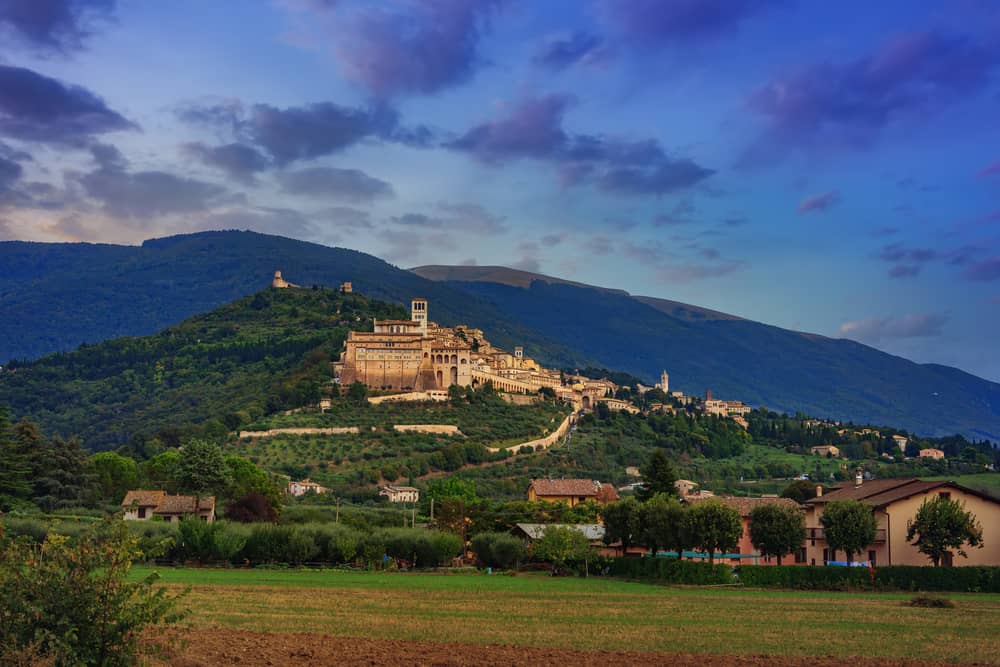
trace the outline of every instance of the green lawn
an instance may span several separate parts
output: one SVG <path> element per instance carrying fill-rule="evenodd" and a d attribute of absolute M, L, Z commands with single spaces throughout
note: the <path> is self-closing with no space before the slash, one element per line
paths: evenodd
<path fill-rule="evenodd" d="M 1000 498 L 1000 474 L 996 473 L 980 473 L 980 474 L 925 477 L 924 479 L 938 480 L 937 479 L 954 481 L 965 486 L 990 494 L 996 497 Z"/>
<path fill-rule="evenodd" d="M 1000 636 L 1000 595 L 952 595 L 955 609 L 926 609 L 904 606 L 906 594 L 853 594 L 666 587 L 604 579 L 554 578 L 534 575 L 504 576 L 429 574 L 376 574 L 334 571 L 161 569 L 162 580 L 172 588 L 193 587 L 184 604 L 193 610 L 189 622 L 196 627 L 219 626 L 271 632 L 305 632 L 354 637 L 601 649 L 730 654 L 901 657 L 1000 664 L 990 637 Z M 136 577 L 149 571 L 137 568 Z"/>

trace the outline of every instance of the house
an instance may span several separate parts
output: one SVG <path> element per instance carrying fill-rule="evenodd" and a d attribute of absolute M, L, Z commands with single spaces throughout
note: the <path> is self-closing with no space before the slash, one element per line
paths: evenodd
<path fill-rule="evenodd" d="M 619 497 L 617 492 L 611 484 L 603 484 L 597 480 L 575 479 L 536 479 L 531 482 L 527 494 L 529 501 L 565 502 L 572 506 L 585 501 L 591 500 L 601 504 L 617 501 Z"/>
<path fill-rule="evenodd" d="M 806 563 L 822 564 L 843 555 L 834 553 L 825 541 L 821 519 L 825 505 L 833 500 L 857 500 L 871 506 L 876 519 L 877 530 L 874 543 L 854 557 L 858 560 L 867 560 L 876 565 L 929 565 L 929 559 L 906 540 L 907 523 L 913 519 L 923 501 L 942 496 L 962 501 L 966 509 L 974 514 L 983 529 L 984 548 L 967 549 L 968 558 L 956 557 L 954 563 L 958 565 L 983 565 L 1000 566 L 1000 499 L 949 481 L 926 481 L 914 478 L 890 479 L 866 481 L 856 478 L 855 482 L 821 494 L 803 503 L 806 514 Z"/>
<path fill-rule="evenodd" d="M 296 497 L 300 497 L 310 492 L 318 494 L 327 493 L 329 489 L 307 479 L 300 481 L 289 481 L 287 488 L 287 493 L 292 496 Z"/>
<path fill-rule="evenodd" d="M 942 450 L 933 448 L 921 449 L 919 453 L 919 458 L 921 459 L 930 458 L 928 459 L 940 460 L 945 458 L 945 454 Z"/>
<path fill-rule="evenodd" d="M 379 495 L 387 497 L 390 503 L 415 503 L 419 501 L 419 491 L 416 487 L 405 486 L 385 485 L 380 490 Z"/>
<path fill-rule="evenodd" d="M 544 536 L 547 530 L 556 527 L 569 528 L 581 532 L 590 542 L 591 548 L 598 551 L 601 556 L 621 556 L 621 545 L 606 545 L 603 541 L 606 531 L 604 526 L 600 524 L 551 524 L 517 523 L 511 531 L 515 536 L 522 538 L 527 546 L 529 546 Z M 641 547 L 630 547 L 629 554 L 640 555 L 648 550 Z"/>
<path fill-rule="evenodd" d="M 188 515 L 196 515 L 204 521 L 210 523 L 214 521 L 215 511 L 215 500 L 214 496 L 199 497 L 182 495 L 170 495 L 161 490 L 129 490 L 122 502 L 123 520 L 147 520 L 154 517 L 159 517 L 168 522 L 175 522 Z"/>
<path fill-rule="evenodd" d="M 691 494 L 699 484 L 689 480 L 679 479 L 674 482 L 674 485 L 677 491 L 677 494 L 681 499 Z"/>
<path fill-rule="evenodd" d="M 817 446 L 811 447 L 811 452 L 813 455 L 837 457 L 841 456 L 839 448 L 833 445 L 821 445 Z"/>
<path fill-rule="evenodd" d="M 893 441 L 900 451 L 905 451 L 906 446 L 908 443 L 908 438 L 902 435 L 896 434 L 891 437 Z"/>
<path fill-rule="evenodd" d="M 792 507 L 798 507 L 797 503 L 792 499 L 769 496 L 761 497 L 745 497 L 719 496 L 714 499 L 740 512 L 743 530 L 737 548 L 733 554 L 726 554 L 735 564 L 776 565 L 778 559 L 771 557 L 763 557 L 752 544 L 750 537 L 750 514 L 756 507 L 767 504 L 786 505 Z M 786 556 L 783 560 L 783 565 L 793 561 L 797 563 L 805 561 L 806 554 L 801 549 L 799 553 Z M 706 500 L 708 497 L 692 496 L 687 496 L 684 501 L 692 504 Z"/>

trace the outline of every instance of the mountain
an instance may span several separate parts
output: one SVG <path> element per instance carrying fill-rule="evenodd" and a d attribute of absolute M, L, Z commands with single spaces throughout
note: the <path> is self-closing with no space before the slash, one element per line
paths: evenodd
<path fill-rule="evenodd" d="M 588 286 L 536 274 L 461 266 L 453 267 L 417 267 L 414 273 L 443 280 L 447 286 L 490 301 L 496 308 L 543 335 L 557 338 L 585 356 L 597 358 L 604 366 L 654 379 L 664 366 L 671 374 L 671 387 L 699 395 L 710 387 L 717 397 L 732 398 L 778 410 L 867 423 L 898 425 L 929 436 L 957 432 L 976 438 L 1000 439 L 1000 385 L 947 366 L 911 362 L 853 341 L 791 331 L 686 304 Z"/>
<path fill-rule="evenodd" d="M 509 349 L 518 345 L 547 365 L 562 367 L 602 366 L 638 375 L 651 383 L 664 367 L 670 372 L 674 388 L 698 394 L 711 387 L 717 396 L 791 412 L 800 411 L 823 417 L 904 427 L 925 435 L 955 434 L 1000 440 L 1000 386 L 952 368 L 912 362 L 851 341 L 793 332 L 691 305 L 496 267 L 420 267 L 426 278 L 363 253 L 248 232 L 205 232 L 153 240 L 137 246 L 0 242 L 0 359 L 28 359 L 115 337 L 150 334 L 264 288 L 277 268 L 295 284 L 335 286 L 349 280 L 362 295 L 403 305 L 416 295 L 430 299 L 430 317 L 446 325 L 463 323 L 482 328 L 493 343 Z M 0 404 L 8 402 L 0 385 Z"/>

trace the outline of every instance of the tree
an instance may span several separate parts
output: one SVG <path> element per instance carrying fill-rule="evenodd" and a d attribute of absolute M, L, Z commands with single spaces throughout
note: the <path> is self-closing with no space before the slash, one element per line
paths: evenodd
<path fill-rule="evenodd" d="M 78 506 L 83 503 L 90 485 L 91 477 L 87 470 L 88 456 L 76 438 L 67 441 L 58 436 L 48 439 L 43 439 L 36 447 L 33 458 L 34 500 L 39 507 L 46 511 L 67 507 Z"/>
<path fill-rule="evenodd" d="M 788 485 L 781 493 L 779 497 L 791 499 L 801 504 L 810 499 L 816 497 L 816 490 L 817 484 L 808 480 L 795 480 Z"/>
<path fill-rule="evenodd" d="M 693 546 L 709 555 L 709 562 L 714 565 L 714 556 L 716 551 L 725 552 L 730 551 L 737 546 L 743 531 L 742 520 L 738 511 L 715 499 L 698 502 L 687 511 L 685 525 L 687 533 Z"/>
<path fill-rule="evenodd" d="M 120 455 L 114 452 L 101 452 L 91 456 L 88 463 L 88 469 L 93 478 L 98 497 L 105 502 L 109 501 L 119 503 L 128 490 L 136 488 L 139 482 L 138 467 L 135 461 L 131 458 Z"/>
<path fill-rule="evenodd" d="M 228 482 L 227 471 L 222 451 L 219 446 L 203 440 L 194 439 L 189 441 L 182 449 L 174 473 L 175 480 L 179 490 L 193 493 L 199 497 L 208 493 L 218 491 L 226 487 Z"/>
<path fill-rule="evenodd" d="M 268 498 L 256 491 L 250 491 L 245 495 L 232 502 L 228 503 L 225 510 L 226 519 L 243 523 L 260 522 L 276 523 L 278 516 L 277 511 Z"/>
<path fill-rule="evenodd" d="M 679 556 L 688 545 L 688 540 L 684 527 L 685 508 L 676 498 L 662 494 L 658 494 L 642 505 L 641 511 L 642 541 L 654 554 L 660 549 L 677 551 Z"/>
<path fill-rule="evenodd" d="M 749 530 L 751 542 L 763 556 L 775 556 L 779 566 L 784 555 L 793 553 L 805 542 L 805 526 L 804 513 L 795 505 L 783 503 L 768 503 L 758 505 L 751 510 Z"/>
<path fill-rule="evenodd" d="M 257 494 L 265 498 L 275 514 L 280 509 L 283 498 L 283 490 L 270 475 L 248 459 L 237 456 L 227 456 L 225 460 L 226 475 L 228 483 L 225 494 L 227 498 L 232 500 L 245 498 L 250 494 Z"/>
<path fill-rule="evenodd" d="M 820 521 L 823 527 L 826 540 L 835 555 L 837 550 L 845 550 L 848 562 L 853 562 L 853 555 L 861 551 L 874 542 L 877 527 L 872 509 L 867 505 L 855 500 L 842 500 L 826 503 Z"/>
<path fill-rule="evenodd" d="M 157 454 L 142 463 L 143 485 L 149 488 L 175 491 L 175 474 L 181 457 L 179 452 L 175 450 L 169 450 Z"/>
<path fill-rule="evenodd" d="M 590 543 L 583 533 L 573 528 L 566 526 L 549 526 L 542 537 L 535 543 L 532 552 L 534 557 L 552 563 L 554 575 L 560 573 L 569 562 L 584 560 L 588 560 L 590 553 Z"/>
<path fill-rule="evenodd" d="M 642 537 L 642 527 L 641 504 L 633 497 L 628 497 L 620 501 L 606 505 L 603 510 L 603 517 L 605 525 L 605 531 L 604 542 L 609 545 L 617 541 L 621 541 L 623 554 L 627 553 L 628 548 L 635 544 Z"/>
<path fill-rule="evenodd" d="M 646 464 L 640 470 L 644 484 L 638 491 L 639 500 L 647 500 L 660 493 L 676 497 L 676 485 L 677 475 L 674 467 L 662 449 L 655 449 Z"/>
<path fill-rule="evenodd" d="M 347 399 L 352 405 L 359 406 L 367 405 L 367 400 L 368 390 L 366 385 L 359 381 L 354 381 L 349 387 L 347 393 Z"/>
<path fill-rule="evenodd" d="M 968 543 L 969 547 L 983 548 L 983 532 L 981 526 L 972 512 L 965 510 L 964 502 L 941 496 L 929 500 L 925 498 L 914 518 L 907 523 L 907 541 L 917 546 L 918 550 L 928 556 L 935 567 L 939 566 L 942 560 L 950 564 L 952 550 L 967 558 L 963 545 Z"/>
<path fill-rule="evenodd" d="M 6 408 L 0 406 L 0 511 L 7 511 L 18 504 L 25 501 L 31 494 L 32 488 L 30 477 L 32 472 L 31 465 L 26 452 L 19 441 L 13 435 Z"/>

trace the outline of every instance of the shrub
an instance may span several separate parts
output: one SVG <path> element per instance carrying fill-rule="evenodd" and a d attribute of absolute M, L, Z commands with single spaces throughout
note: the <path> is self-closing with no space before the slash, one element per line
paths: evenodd
<path fill-rule="evenodd" d="M 245 547 L 244 553 L 249 560 L 256 562 L 279 562 L 284 561 L 286 553 L 286 547 L 292 532 L 292 527 L 270 524 L 258 524 L 253 526 Z"/>
<path fill-rule="evenodd" d="M 175 611 L 179 596 L 168 596 L 164 588 L 154 589 L 155 573 L 135 583 L 127 580 L 132 561 L 142 555 L 138 547 L 139 541 L 120 520 L 108 520 L 87 531 L 73 547 L 65 536 L 51 534 L 40 544 L 23 537 L 7 540 L 0 531 L 0 636 L 4 641 L 4 661 L 18 655 L 49 660 L 57 664 L 96 664 L 110 666 L 135 664 L 144 652 L 153 652 L 166 646 L 138 642 L 146 627 L 178 621 L 184 615 Z"/>
<path fill-rule="evenodd" d="M 954 604 L 951 600 L 930 596 L 917 596 L 904 603 L 908 606 L 927 608 L 954 608 Z"/>
<path fill-rule="evenodd" d="M 733 583 L 732 569 L 726 564 L 711 564 L 702 562 L 686 561 L 668 558 L 652 557 L 648 558 L 615 558 L 610 565 L 610 575 L 631 579 L 656 581 L 666 583 L 696 585 L 713 585 Z"/>
<path fill-rule="evenodd" d="M 318 554 L 320 550 L 317 545 L 312 535 L 307 530 L 300 528 L 296 528 L 291 531 L 286 546 L 284 560 L 291 564 L 299 565 L 310 560 Z"/>
<path fill-rule="evenodd" d="M 499 569 L 507 569 L 514 568 L 525 555 L 525 550 L 523 541 L 507 533 L 486 532 L 477 534 L 472 541 L 472 547 L 480 561 L 487 566 Z"/>

